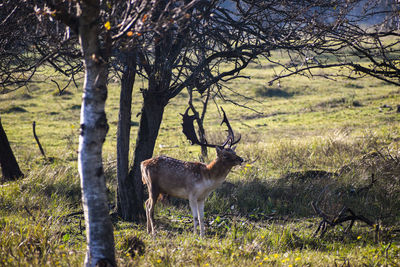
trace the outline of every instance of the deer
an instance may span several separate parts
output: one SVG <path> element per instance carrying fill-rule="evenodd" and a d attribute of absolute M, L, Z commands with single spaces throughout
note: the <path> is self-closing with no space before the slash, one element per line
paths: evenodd
<path fill-rule="evenodd" d="M 221 124 L 225 123 L 228 129 L 228 137 L 222 145 L 209 144 L 206 140 L 204 142 L 200 142 L 196 134 L 193 123 L 196 118 L 195 115 L 188 116 L 189 107 L 183 115 L 183 132 L 192 145 L 195 144 L 215 148 L 217 156 L 213 161 L 208 164 L 197 162 L 189 162 L 165 156 L 160 156 L 145 160 L 141 164 L 142 181 L 147 186 L 149 197 L 145 203 L 147 223 L 147 232 L 155 236 L 154 219 L 154 207 L 160 194 L 166 194 L 172 196 L 189 200 L 189 204 L 192 212 L 194 227 L 194 234 L 197 234 L 198 224 L 200 227 L 200 236 L 203 237 L 205 233 L 204 218 L 204 207 L 205 201 L 212 191 L 222 184 L 233 167 L 244 162 L 244 159 L 236 154 L 234 145 L 240 141 L 241 136 L 236 140 L 232 129 L 225 113 L 222 107 L 223 116 L 223 120 Z"/>

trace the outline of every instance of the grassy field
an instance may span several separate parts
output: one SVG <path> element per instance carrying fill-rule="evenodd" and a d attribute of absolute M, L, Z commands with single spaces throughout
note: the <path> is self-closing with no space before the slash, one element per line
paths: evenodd
<path fill-rule="evenodd" d="M 252 78 L 232 81 L 228 85 L 241 95 L 225 89 L 227 98 L 252 109 L 243 108 L 228 101 L 217 100 L 218 104 L 224 107 L 235 131 L 243 135 L 236 151 L 250 162 L 235 169 L 228 176 L 228 182 L 210 196 L 206 204 L 206 238 L 191 234 L 192 220 L 187 202 L 173 199 L 156 207 L 157 237 L 148 236 L 144 226 L 125 222 L 113 216 L 118 262 L 120 266 L 368 266 L 400 266 L 400 113 L 396 113 L 400 98 L 400 89 L 371 78 L 356 80 L 329 80 L 318 78 L 293 77 L 267 86 L 275 71 L 271 65 L 254 63 L 244 73 Z M 65 216 L 81 210 L 79 176 L 77 170 L 77 154 L 81 89 L 70 87 L 61 97 L 54 83 L 45 80 L 53 74 L 46 69 L 36 78 L 39 82 L 25 88 L 0 96 L 0 111 L 2 122 L 25 177 L 18 181 L 3 183 L 0 187 L 0 266 L 78 266 L 82 264 L 85 252 L 85 230 L 82 216 Z M 181 132 L 181 118 L 176 114 L 185 112 L 188 95 L 184 92 L 167 105 L 155 153 L 183 159 L 200 160 L 200 148 L 189 145 Z M 119 84 L 110 83 L 106 109 L 110 130 L 104 146 L 104 163 L 111 204 L 115 202 L 116 180 L 116 128 L 118 116 Z M 346 231 L 347 223 L 328 229 L 324 236 L 314 235 L 320 221 L 309 204 L 316 200 L 322 210 L 331 215 L 336 214 L 345 206 L 375 223 L 372 227 L 357 221 L 350 231 Z M 218 142 L 224 139 L 225 132 L 219 125 L 221 119 L 214 104 L 210 104 L 205 124 L 209 142 Z M 141 104 L 140 87 L 145 87 L 145 82 L 138 81 L 135 86 L 132 123 L 132 142 L 135 142 Z M 37 133 L 50 161 L 43 159 L 33 138 L 32 121 L 36 121 Z M 215 154 L 214 150 L 209 150 L 210 161 Z M 62 85 L 62 77 L 56 77 Z"/>

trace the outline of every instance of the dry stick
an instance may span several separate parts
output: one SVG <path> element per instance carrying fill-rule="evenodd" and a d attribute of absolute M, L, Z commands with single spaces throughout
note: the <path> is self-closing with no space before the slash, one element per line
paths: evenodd
<path fill-rule="evenodd" d="M 34 222 L 36 222 L 35 216 L 33 215 L 27 207 L 28 206 L 24 206 L 25 211 L 31 216 Z"/>
<path fill-rule="evenodd" d="M 255 163 L 258 159 L 259 161 L 259 156 L 257 155 L 255 159 L 251 161 L 245 160 L 244 163 L 251 165 Z"/>
<path fill-rule="evenodd" d="M 68 218 L 69 217 L 80 215 L 83 215 L 85 213 L 82 211 L 77 211 L 79 212 L 74 212 L 66 215 L 62 217 Z"/>
<path fill-rule="evenodd" d="M 63 91 L 63 89 L 62 91 L 58 83 L 58 82 L 52 79 L 50 80 L 54 83 L 55 83 L 58 89 L 59 93 L 59 95 L 62 95 Z"/>
<path fill-rule="evenodd" d="M 47 158 L 43 149 L 38 138 L 36 134 L 36 123 L 37 122 L 33 121 L 33 134 L 36 141 L 38 145 L 41 152 L 41 153 L 46 160 Z"/>
<path fill-rule="evenodd" d="M 51 80 L 52 82 L 56 84 L 57 87 L 59 92 L 59 96 L 61 96 L 64 92 L 65 90 L 73 80 L 72 77 L 71 77 L 66 86 L 62 89 L 61 88 L 57 81 L 56 81 L 52 79 Z"/>
<path fill-rule="evenodd" d="M 385 251 L 385 255 L 386 261 L 388 258 L 388 254 L 389 248 L 390 248 L 392 244 L 392 239 L 387 247 L 386 247 Z"/>
<path fill-rule="evenodd" d="M 376 231 L 378 231 L 379 227 L 374 225 L 375 224 L 365 217 L 361 215 L 356 215 L 350 208 L 344 207 L 343 208 L 336 217 L 332 220 L 330 220 L 328 216 L 322 211 L 320 210 L 315 202 L 312 202 L 311 205 L 317 215 L 319 215 L 322 219 L 322 221 L 320 222 L 318 227 L 314 234 L 314 237 L 321 229 L 321 232 L 320 237 L 324 237 L 323 236 L 327 230 L 328 225 L 332 227 L 347 221 L 351 221 L 349 226 L 347 227 L 346 231 L 352 230 L 351 229 L 351 228 L 356 220 L 362 221 L 363 222 L 372 227 L 376 227 Z M 344 214 L 348 212 L 349 214 L 350 212 L 350 216 L 344 216 Z"/>

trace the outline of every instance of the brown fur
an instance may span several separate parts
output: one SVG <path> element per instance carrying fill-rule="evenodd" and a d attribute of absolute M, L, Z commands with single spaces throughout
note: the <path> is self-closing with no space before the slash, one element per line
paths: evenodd
<path fill-rule="evenodd" d="M 146 160 L 141 163 L 142 179 L 143 183 L 147 185 L 149 194 L 149 198 L 146 203 L 147 231 L 154 233 L 154 207 L 160 194 L 166 194 L 180 198 L 189 199 L 195 222 L 195 230 L 196 232 L 197 217 L 199 218 L 200 226 L 200 234 L 204 234 L 203 212 L 205 200 L 210 193 L 224 181 L 227 175 L 233 166 L 240 164 L 244 161 L 230 148 L 223 149 L 217 148 L 217 158 L 208 165 L 198 162 L 188 162 L 162 156 Z"/>

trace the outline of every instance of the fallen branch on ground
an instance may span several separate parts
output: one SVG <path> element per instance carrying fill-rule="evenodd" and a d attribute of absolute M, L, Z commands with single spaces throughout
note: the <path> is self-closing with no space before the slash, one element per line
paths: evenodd
<path fill-rule="evenodd" d="M 320 231 L 320 237 L 323 237 L 327 230 L 329 226 L 334 228 L 336 225 L 340 225 L 345 222 L 350 221 L 349 225 L 344 232 L 350 231 L 356 220 L 366 223 L 369 226 L 374 227 L 377 235 L 379 229 L 379 225 L 374 223 L 365 217 L 361 215 L 357 215 L 349 208 L 344 206 L 340 212 L 332 219 L 329 218 L 329 216 L 319 209 L 318 205 L 314 201 L 310 204 L 313 207 L 314 211 L 318 216 L 322 218 L 321 222 L 319 224 L 317 229 L 314 234 L 315 237 Z"/>

